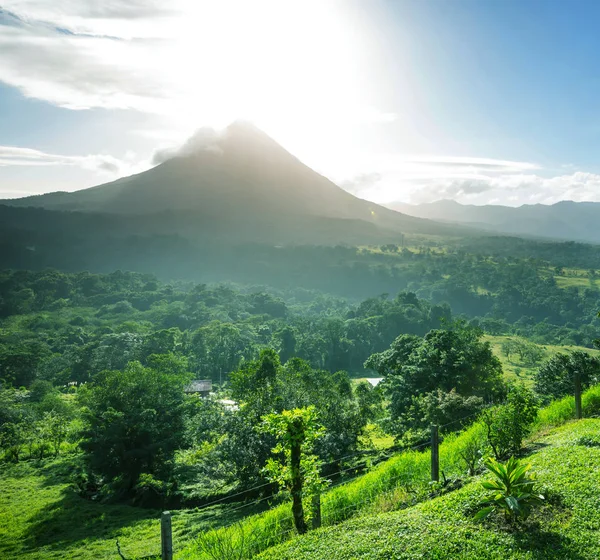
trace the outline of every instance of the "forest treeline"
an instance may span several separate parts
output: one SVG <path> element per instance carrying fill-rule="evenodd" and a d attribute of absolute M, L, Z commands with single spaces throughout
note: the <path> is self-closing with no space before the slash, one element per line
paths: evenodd
<path fill-rule="evenodd" d="M 551 267 L 546 263 L 511 257 L 490 257 L 424 248 L 417 252 L 388 245 L 376 251 L 345 248 L 289 248 L 289 276 L 302 269 L 294 285 L 274 274 L 269 285 L 278 287 L 197 284 L 190 282 L 160 282 L 154 275 L 118 271 L 110 274 L 64 273 L 55 270 L 0 272 L 0 316 L 3 324 L 0 347 L 0 375 L 26 386 L 37 377 L 76 382 L 84 381 L 94 372 L 113 367 L 120 367 L 132 359 L 143 359 L 153 353 L 180 352 L 189 357 L 191 370 L 215 381 L 221 380 L 244 359 L 255 358 L 262 347 L 276 348 L 283 360 L 292 355 L 308 360 L 313 367 L 357 373 L 364 371 L 363 363 L 372 353 L 384 350 L 400 333 L 422 335 L 456 318 L 465 318 L 488 334 L 515 334 L 542 344 L 571 344 L 591 347 L 600 334 L 600 322 L 596 315 L 600 293 L 592 278 L 588 288 L 561 288 L 556 280 L 563 267 Z M 362 299 L 332 295 L 354 290 L 343 288 L 354 282 L 370 287 L 371 296 L 386 287 L 386 293 Z M 322 255 L 308 268 L 301 257 L 311 257 Z M 256 264 L 270 271 L 267 257 Z M 311 284 L 329 288 L 330 292 L 308 288 Z"/>
<path fill-rule="evenodd" d="M 511 399 L 531 403 L 572 392 L 572 371 L 585 371 L 584 387 L 599 382 L 600 362 L 582 351 L 542 363 L 535 381 L 536 394 L 526 387 L 507 385 L 498 359 L 483 332 L 518 332 L 528 327 L 528 321 L 508 322 L 522 310 L 566 310 L 532 326 L 546 325 L 536 337 L 575 337 L 587 327 L 590 339 L 597 337 L 597 304 L 593 290 L 560 290 L 550 277 L 546 280 L 547 297 L 527 298 L 527 286 L 535 287 L 533 269 L 512 262 L 501 267 L 487 259 L 464 259 L 471 268 L 451 269 L 452 256 L 439 261 L 434 251 L 405 257 L 420 262 L 446 262 L 444 275 L 467 278 L 466 269 L 478 274 L 480 290 L 468 292 L 469 301 L 490 301 L 492 310 L 481 317 L 452 312 L 451 303 L 461 309 L 461 291 L 443 293 L 458 296 L 449 302 L 438 297 L 431 283 L 430 302 L 405 289 L 356 302 L 302 288 L 283 290 L 221 284 L 163 283 L 153 275 L 118 271 L 110 274 L 4 271 L 0 277 L 0 445 L 5 460 L 42 459 L 50 454 L 79 450 L 72 480 L 82 496 L 104 499 L 131 499 L 140 504 L 194 504 L 256 486 L 273 490 L 263 471 L 277 443 L 262 427 L 265 417 L 312 406 L 325 435 L 314 448 L 324 477 L 356 474 L 381 452 L 371 438 L 392 436 L 397 445 L 408 446 L 425 441 L 431 422 L 456 429 L 490 406 L 508 399 L 504 413 L 490 416 L 490 426 L 504 439 L 506 426 L 514 426 Z M 192 379 L 212 379 L 213 395 L 205 399 L 185 392 Z M 381 376 L 384 381 L 376 390 L 368 383 L 353 384 L 352 376 Z M 380 248 L 377 258 L 402 251 L 393 245 Z M 500 283 L 516 277 L 522 280 L 510 290 Z M 496 294 L 482 292 L 483 286 L 498 286 Z M 483 274 L 494 265 L 499 274 Z"/>

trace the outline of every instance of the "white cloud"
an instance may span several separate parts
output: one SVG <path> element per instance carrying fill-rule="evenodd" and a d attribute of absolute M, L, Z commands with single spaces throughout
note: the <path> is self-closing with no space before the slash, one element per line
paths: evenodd
<path fill-rule="evenodd" d="M 331 177 L 349 191 L 361 197 L 382 203 L 407 202 L 416 204 L 444 199 L 451 199 L 468 204 L 493 204 L 499 202 L 514 206 L 532 203 L 551 204 L 563 200 L 588 201 L 600 201 L 600 175 L 577 171 L 565 175 L 565 168 L 561 168 L 553 174 L 551 170 L 545 170 L 535 163 L 504 160 L 490 158 L 438 156 L 416 156 L 380 154 L 362 159 L 353 157 L 353 167 L 346 176 L 341 169 L 324 170 L 325 174 Z"/>
<path fill-rule="evenodd" d="M 3 9 L 26 24 L 43 25 L 77 34 L 82 34 L 115 37 L 126 39 L 137 38 L 163 37 L 172 31 L 172 27 L 164 24 L 176 16 L 183 2 L 174 0 L 168 3 L 156 0 L 98 1 L 66 0 L 3 0 Z"/>
<path fill-rule="evenodd" d="M 26 96 L 45 100 L 59 106 L 72 109 L 85 109 L 93 107 L 116 108 L 136 108 L 144 110 L 157 110 L 170 94 L 167 85 L 160 80 L 151 66 L 152 46 L 128 43 L 103 37 L 86 37 L 57 33 L 44 28 L 16 27 L 2 26 L 0 36 L 0 80 L 21 90 Z"/>
<path fill-rule="evenodd" d="M 553 204 L 563 200 L 586 201 L 600 201 L 600 175 L 578 171 L 571 174 L 546 177 L 540 175 L 524 174 L 489 176 L 481 176 L 475 179 L 467 178 L 448 178 L 416 184 L 405 184 L 409 193 L 408 201 L 415 203 L 428 202 L 443 199 L 453 199 L 463 203 L 476 204 L 494 204 L 501 200 L 503 204 L 514 206 L 525 204 Z"/>
<path fill-rule="evenodd" d="M 0 167 L 23 167 L 46 166 L 73 166 L 117 177 L 140 171 L 149 166 L 143 163 L 136 162 L 134 154 L 127 154 L 125 159 L 119 159 L 110 155 L 98 154 L 79 156 L 53 154 L 34 149 L 10 146 L 0 146 Z"/>
<path fill-rule="evenodd" d="M 344 13 L 335 2 L 324 3 L 319 0 L 284 2 L 277 0 L 176 0 L 169 2 L 134 0 L 112 0 L 105 2 L 87 2 L 80 0 L 4 0 L 0 18 L 0 80 L 19 89 L 25 95 L 71 109 L 103 108 L 114 109 L 132 109 L 168 116 L 185 132 L 202 125 L 223 125 L 236 118 L 248 118 L 260 123 L 312 119 L 316 122 L 348 120 L 359 123 L 389 123 L 396 119 L 396 114 L 375 108 L 368 100 L 357 53 L 360 39 L 350 25 L 344 23 Z"/>
<path fill-rule="evenodd" d="M 152 163 L 156 165 L 174 157 L 188 155 L 203 150 L 210 150 L 220 152 L 221 148 L 218 145 L 218 141 L 221 134 L 211 127 L 203 127 L 198 130 L 187 140 L 181 146 L 174 148 L 166 148 L 155 151 L 152 158 Z"/>

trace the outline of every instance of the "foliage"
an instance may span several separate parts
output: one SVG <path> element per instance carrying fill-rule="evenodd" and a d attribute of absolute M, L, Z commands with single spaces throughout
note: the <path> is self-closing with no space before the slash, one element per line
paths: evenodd
<path fill-rule="evenodd" d="M 433 330 L 422 339 L 412 335 L 402 335 L 395 340 L 389 350 L 370 357 L 365 366 L 374 370 L 384 377 L 383 386 L 390 398 L 389 410 L 394 432 L 400 437 L 415 425 L 422 430 L 423 423 L 431 416 L 439 414 L 441 420 L 452 417 L 460 411 L 472 413 L 481 405 L 481 399 L 489 399 L 502 393 L 502 372 L 499 360 L 493 355 L 489 343 L 480 341 L 483 335 L 481 330 L 460 323 L 448 330 Z M 431 412 L 443 402 L 447 412 Z M 468 400 L 468 396 L 481 398 Z"/>
<path fill-rule="evenodd" d="M 544 486 L 548 504 L 533 511 L 521 530 L 509 530 L 494 523 L 480 523 L 473 519 L 471 513 L 483 496 L 480 481 L 474 481 L 460 489 L 416 506 L 380 515 L 362 516 L 343 524 L 290 540 L 261 554 L 256 560 L 327 560 L 331 558 L 351 558 L 359 560 L 386 560 L 390 558 L 409 560 L 416 558 L 435 558 L 441 560 L 464 559 L 522 560 L 537 558 L 548 560 L 576 559 L 581 560 L 593 560 L 600 555 L 600 512 L 597 506 L 600 496 L 600 490 L 596 482 L 597 474 L 588 466 L 600 460 L 600 448 L 573 447 L 570 441 L 574 438 L 598 432 L 598 420 L 585 420 L 554 431 L 543 442 L 548 444 L 530 457 L 533 470 L 544 473 Z"/>
<path fill-rule="evenodd" d="M 327 482 L 320 475 L 321 463 L 316 455 L 312 453 L 315 441 L 324 435 L 324 429 L 317 424 L 316 412 L 314 407 L 310 406 L 303 409 L 285 410 L 279 414 L 272 413 L 263 417 L 264 424 L 263 429 L 275 436 L 277 443 L 271 452 L 277 457 L 271 457 L 267 462 L 264 469 L 269 479 L 288 491 L 292 495 L 293 504 L 292 508 L 296 530 L 302 535 L 307 529 L 302 500 L 307 496 L 318 496 L 327 487 Z"/>
<path fill-rule="evenodd" d="M 535 376 L 535 391 L 547 400 L 559 399 L 567 395 L 573 395 L 575 388 L 575 376 L 579 375 L 582 391 L 592 385 L 600 382 L 600 359 L 585 352 L 577 351 L 568 354 L 557 354 L 541 366 Z"/>
<path fill-rule="evenodd" d="M 535 491 L 536 478 L 534 474 L 527 474 L 532 465 L 522 463 L 513 457 L 503 464 L 490 457 L 485 462 L 485 467 L 492 473 L 493 478 L 482 483 L 483 488 L 489 491 L 480 505 L 485 506 L 476 514 L 475 519 L 485 519 L 493 513 L 502 511 L 507 520 L 514 523 L 518 520 L 525 520 L 529 515 L 533 506 L 543 503 L 544 497 Z"/>
<path fill-rule="evenodd" d="M 87 465 L 92 473 L 98 476 L 101 484 L 107 485 L 118 494 L 128 494 L 137 485 L 143 472 L 165 481 L 169 476 L 175 451 L 182 445 L 184 433 L 184 386 L 189 377 L 180 375 L 175 375 L 144 367 L 138 362 L 132 362 L 122 371 L 106 371 L 99 374 L 96 381 L 79 394 L 84 410 L 84 425 L 82 447 Z"/>
<path fill-rule="evenodd" d="M 275 436 L 277 443 L 272 450 L 273 454 L 282 460 L 271 457 L 267 462 L 265 469 L 270 479 L 281 487 L 290 490 L 292 485 L 292 480 L 298 473 L 292 473 L 291 460 L 291 447 L 299 446 L 303 451 L 300 463 L 300 477 L 302 481 L 303 491 L 308 495 L 321 492 L 327 483 L 319 476 L 320 468 L 318 459 L 312 452 L 316 440 L 324 436 L 325 432 L 322 426 L 318 426 L 315 408 L 311 406 L 304 409 L 284 410 L 281 414 L 271 413 L 263 418 L 263 430 Z"/>
<path fill-rule="evenodd" d="M 523 440 L 530 432 L 538 414 L 539 406 L 537 399 L 533 392 L 523 385 L 515 384 L 509 387 L 505 404 L 484 411 L 482 417 L 487 429 L 488 441 L 497 460 L 513 455 L 519 455 Z"/>
<path fill-rule="evenodd" d="M 260 429 L 261 418 L 272 413 L 278 414 L 284 411 L 313 406 L 325 431 L 325 435 L 315 443 L 315 452 L 322 461 L 328 462 L 349 454 L 357 448 L 362 431 L 371 417 L 374 404 L 364 394 L 364 388 L 359 391 L 360 399 L 354 394 L 348 375 L 344 372 L 331 373 L 323 370 L 314 370 L 306 361 L 294 357 L 282 365 L 278 353 L 271 349 L 264 349 L 258 359 L 245 362 L 240 369 L 231 373 L 231 396 L 240 402 L 240 408 L 229 415 L 225 429 L 227 436 L 220 446 L 224 456 L 234 467 L 237 479 L 246 485 L 260 480 L 261 470 L 265 465 L 275 444 L 273 436 Z"/>
<path fill-rule="evenodd" d="M 23 461 L 17 464 L 4 464 L 0 469 L 0 558 L 31 560 L 111 560 L 117 558 L 115 539 L 119 539 L 124 556 L 129 559 L 160 558 L 160 510 L 86 499 L 75 493 L 71 476 L 78 467 L 78 456 L 71 454 L 63 454 L 56 458 L 52 457 L 41 461 Z M 256 509 L 248 507 L 234 511 L 239 504 L 225 505 L 220 504 L 203 509 L 192 508 L 172 512 L 174 543 L 178 552 L 217 524 L 225 525 L 236 522 Z"/>
<path fill-rule="evenodd" d="M 543 358 L 544 354 L 543 350 L 533 343 L 520 339 L 509 338 L 504 341 L 501 348 L 503 354 L 510 360 L 512 355 L 517 354 L 524 365 L 531 366 L 537 364 Z"/>
<path fill-rule="evenodd" d="M 441 433 L 458 430 L 462 427 L 471 423 L 475 415 L 483 409 L 484 401 L 482 397 L 474 396 L 463 396 L 457 393 L 454 389 L 448 392 L 438 389 L 422 395 L 413 396 L 411 404 L 406 411 L 400 415 L 396 424 L 404 430 L 401 440 L 405 445 L 426 441 L 429 436 L 431 423 L 441 427 Z"/>

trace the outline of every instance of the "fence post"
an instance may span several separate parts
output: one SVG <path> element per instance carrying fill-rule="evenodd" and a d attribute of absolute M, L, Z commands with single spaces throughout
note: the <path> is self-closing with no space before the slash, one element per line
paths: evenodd
<path fill-rule="evenodd" d="M 161 514 L 161 546 L 162 560 L 173 560 L 172 528 L 171 519 L 171 512 L 166 511 Z"/>
<path fill-rule="evenodd" d="M 435 482 L 439 482 L 439 448 L 438 425 L 431 425 L 431 480 Z"/>
<path fill-rule="evenodd" d="M 321 519 L 321 497 L 319 493 L 317 493 L 312 496 L 312 528 L 315 529 L 321 527 L 322 520 Z"/>
<path fill-rule="evenodd" d="M 575 397 L 575 401 L 576 419 L 582 419 L 582 409 L 581 386 L 581 382 L 580 375 L 579 371 L 575 371 L 575 392 L 574 390 Z"/>

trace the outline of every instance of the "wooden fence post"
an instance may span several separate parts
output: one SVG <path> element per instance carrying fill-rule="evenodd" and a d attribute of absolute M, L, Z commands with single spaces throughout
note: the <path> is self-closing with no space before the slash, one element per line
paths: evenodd
<path fill-rule="evenodd" d="M 172 531 L 171 516 L 170 512 L 166 511 L 161 514 L 161 546 L 162 560 L 173 560 L 173 552 Z"/>
<path fill-rule="evenodd" d="M 319 493 L 312 495 L 312 528 L 315 529 L 321 527 L 322 520 L 321 519 L 321 497 Z"/>
<path fill-rule="evenodd" d="M 575 399 L 575 403 L 576 419 L 582 419 L 582 407 L 581 386 L 581 382 L 580 375 L 579 371 L 575 371 L 575 389 L 574 393 Z"/>
<path fill-rule="evenodd" d="M 435 482 L 439 482 L 439 442 L 438 425 L 431 425 L 431 480 Z"/>

